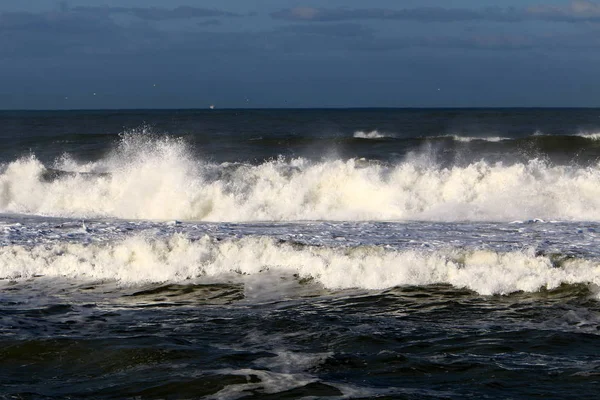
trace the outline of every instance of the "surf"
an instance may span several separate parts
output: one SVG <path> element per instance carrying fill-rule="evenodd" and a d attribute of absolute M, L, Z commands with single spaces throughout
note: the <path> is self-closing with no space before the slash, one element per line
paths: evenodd
<path fill-rule="evenodd" d="M 178 233 L 158 239 L 142 234 L 107 243 L 77 243 L 61 242 L 31 246 L 9 245 L 0 248 L 0 280 L 24 280 L 39 276 L 47 278 L 65 278 L 83 281 L 112 280 L 124 285 L 136 285 L 160 282 L 180 283 L 209 282 L 242 282 L 249 277 L 274 275 L 316 283 L 328 289 L 383 289 L 401 286 L 419 286 L 437 284 L 448 284 L 460 288 L 466 288 L 482 295 L 507 294 L 519 291 L 534 292 L 543 289 L 554 289 L 563 284 L 585 284 L 600 285 L 600 265 L 597 261 L 551 254 L 538 254 L 533 248 L 511 251 L 499 251 L 483 249 L 451 248 L 433 250 L 393 249 L 375 245 L 330 247 L 308 245 L 258 236 L 220 240 L 206 235 L 195 239 Z"/>
<path fill-rule="evenodd" d="M 125 135 L 115 150 L 97 161 L 80 162 L 65 154 L 47 166 L 31 154 L 0 166 L 0 212 L 62 217 L 208 221 L 218 222 L 327 220 L 372 221 L 504 221 L 540 219 L 600 221 L 600 164 L 588 166 L 554 165 L 545 160 L 533 159 L 523 163 L 506 164 L 482 160 L 464 165 L 441 166 L 425 154 L 412 153 L 397 163 L 381 163 L 360 159 L 335 159 L 278 158 L 256 164 L 240 163 L 214 163 L 197 158 L 182 139 Z"/>

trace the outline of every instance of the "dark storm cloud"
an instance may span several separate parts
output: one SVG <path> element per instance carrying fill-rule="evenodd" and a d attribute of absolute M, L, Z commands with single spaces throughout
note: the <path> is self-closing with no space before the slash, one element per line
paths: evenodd
<path fill-rule="evenodd" d="M 533 6 L 526 9 L 526 15 L 531 19 L 535 19 L 562 22 L 579 22 L 583 21 L 594 22 L 600 22 L 600 3 L 580 0 L 578 1 L 572 1 L 569 5 L 564 7 L 552 5 L 543 5 Z"/>
<path fill-rule="evenodd" d="M 28 58 L 73 55 L 133 55 L 145 53 L 158 53 L 169 50 L 173 46 L 181 51 L 194 50 L 198 42 L 189 36 L 202 34 L 195 31 L 192 35 L 176 34 L 170 31 L 157 29 L 145 21 L 160 21 L 179 18 L 221 17 L 237 16 L 237 14 L 216 10 L 187 7 L 179 7 L 174 9 L 103 7 L 80 7 L 70 8 L 64 5 L 60 11 L 32 12 L 0 12 L 0 53 L 5 57 L 23 57 Z M 112 16 L 120 13 L 134 15 L 144 20 L 123 25 L 116 22 Z M 214 18 L 210 18 L 204 25 L 215 25 L 220 22 Z M 229 39 L 225 37 L 224 44 L 230 43 Z"/>
<path fill-rule="evenodd" d="M 454 22 L 477 21 L 508 22 L 518 22 L 532 20 L 539 20 L 563 22 L 594 21 L 600 21 L 600 3 L 585 1 L 574 1 L 565 6 L 556 6 L 546 5 L 534 6 L 522 9 L 493 7 L 479 10 L 454 8 L 432 7 L 408 8 L 398 10 L 373 8 L 365 9 L 300 7 L 284 9 L 271 13 L 271 18 L 290 21 L 306 21 L 323 22 L 373 19 L 378 20 L 401 20 L 421 22 Z"/>
<path fill-rule="evenodd" d="M 186 6 L 180 6 L 172 9 L 152 7 L 153 8 L 129 7 L 103 7 L 89 6 L 87 7 L 76 7 L 70 10 L 77 12 L 104 14 L 127 14 L 142 19 L 152 21 L 161 21 L 177 19 L 205 18 L 210 17 L 233 17 L 240 16 L 240 14 L 219 10 Z"/>
<path fill-rule="evenodd" d="M 317 24 L 297 24 L 280 27 L 274 31 L 285 34 L 310 35 L 314 35 L 336 37 L 372 37 L 376 33 L 374 29 L 359 24 L 349 23 L 341 23 L 339 24 L 329 24 L 325 25 Z"/>
<path fill-rule="evenodd" d="M 15 57 L 33 58 L 40 57 L 58 57 L 66 55 L 86 55 L 135 53 L 141 49 L 155 47 L 159 50 L 161 46 L 160 38 L 163 36 L 159 31 L 140 24 L 124 27 L 117 24 L 107 15 L 69 11 L 32 13 L 28 12 L 8 12 L 0 13 L 0 52 L 4 58 Z"/>
<path fill-rule="evenodd" d="M 441 36 L 419 37 L 395 41 L 393 40 L 388 42 L 389 50 L 410 47 L 418 47 L 442 49 L 489 50 L 527 50 L 535 48 L 541 48 L 543 44 L 537 38 L 533 37 L 514 35 L 471 35 L 467 36 Z"/>
<path fill-rule="evenodd" d="M 223 24 L 221 20 L 215 19 L 210 19 L 204 21 L 198 22 L 198 26 L 202 27 L 213 26 L 219 26 Z"/>
<path fill-rule="evenodd" d="M 316 56 L 330 51 L 371 52 L 420 47 L 424 48 L 494 50 L 544 49 L 548 50 L 567 49 L 600 48 L 600 32 L 592 26 L 577 35 L 568 36 L 564 33 L 509 35 L 472 32 L 446 34 L 441 31 L 431 34 L 384 34 L 371 27 L 359 23 L 341 22 L 319 23 L 319 16 L 306 9 L 293 15 L 306 22 L 258 30 L 230 32 L 211 32 L 206 28 L 220 24 L 219 17 L 230 16 L 228 12 L 200 9 L 186 14 L 200 16 L 219 15 L 199 22 L 192 28 L 183 32 L 157 26 L 150 22 L 183 15 L 181 9 L 147 9 L 143 12 L 135 11 L 140 9 L 116 7 L 63 7 L 62 11 L 42 12 L 0 12 L 0 51 L 5 61 L 11 58 L 61 57 L 66 55 L 80 57 L 98 55 L 108 57 L 148 55 L 152 57 L 168 55 L 174 59 L 186 57 L 211 55 L 261 57 L 262 53 L 274 58 L 278 54 L 295 53 Z M 527 12 L 547 17 L 560 15 L 581 18 L 585 14 L 590 19 L 600 7 L 588 2 L 571 3 L 570 9 L 551 7 L 533 8 Z M 134 13 L 148 17 L 143 20 L 135 19 L 124 24 L 114 17 L 115 13 Z M 438 12 L 436 18 L 467 18 L 470 14 Z M 496 11 L 497 15 L 516 15 L 516 11 Z M 425 18 L 424 8 L 412 17 Z"/>
<path fill-rule="evenodd" d="M 428 7 L 396 10 L 386 9 L 356 9 L 340 8 L 336 9 L 301 7 L 285 9 L 271 13 L 271 16 L 276 19 L 292 21 L 315 21 L 322 22 L 369 19 L 388 20 L 411 20 L 423 22 L 437 22 L 470 21 L 485 19 L 504 21 L 511 21 L 519 18 L 518 12 L 511 9 L 506 10 L 496 9 L 491 9 L 484 11 L 461 9 L 453 9 L 437 7 Z"/>
<path fill-rule="evenodd" d="M 5 12 L 0 14 L 0 32 L 15 31 L 44 32 L 63 33 L 74 33 L 72 34 L 103 31 L 114 28 L 115 24 L 110 20 L 101 16 L 91 15 L 69 12 L 49 12 L 41 13 L 19 12 Z"/>

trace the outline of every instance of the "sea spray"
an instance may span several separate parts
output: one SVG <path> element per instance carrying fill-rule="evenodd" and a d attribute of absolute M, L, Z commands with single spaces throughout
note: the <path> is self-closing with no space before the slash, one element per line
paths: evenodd
<path fill-rule="evenodd" d="M 255 165 L 239 163 L 211 163 L 192 157 L 184 141 L 167 137 L 159 139 L 130 135 L 123 138 L 119 147 L 104 158 L 94 162 L 80 163 L 67 156 L 59 157 L 51 168 L 70 173 L 58 174 L 52 179 L 43 179 L 46 168 L 34 155 L 9 162 L 0 173 L 0 212 L 83 218 L 98 217 L 213 221 L 367 220 L 508 221 L 517 219 L 578 220 L 600 221 L 600 166 L 556 166 L 541 160 L 507 165 L 480 161 L 463 166 L 442 167 L 426 158 L 410 155 L 404 161 L 393 164 L 366 163 L 359 159 L 314 161 L 302 158 L 284 159 L 280 158 Z"/>

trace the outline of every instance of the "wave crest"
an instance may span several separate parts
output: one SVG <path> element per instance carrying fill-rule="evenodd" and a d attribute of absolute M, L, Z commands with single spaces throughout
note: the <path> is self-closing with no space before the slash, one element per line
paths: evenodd
<path fill-rule="evenodd" d="M 376 130 L 375 130 L 367 132 L 363 131 L 356 131 L 353 136 L 354 138 L 369 139 L 382 139 L 386 138 L 393 137 L 393 136 L 382 133 Z"/>
<path fill-rule="evenodd" d="M 328 289 L 382 289 L 407 285 L 415 286 L 444 283 L 473 290 L 483 295 L 505 294 L 517 291 L 533 292 L 542 288 L 553 289 L 563 284 L 590 283 L 600 285 L 600 264 L 587 260 L 566 258 L 558 262 L 549 256 L 536 255 L 533 250 L 502 252 L 487 250 L 452 249 L 431 251 L 393 250 L 377 246 L 347 247 L 316 247 L 277 241 L 267 237 L 248 237 L 241 239 L 219 241 L 206 236 L 194 241 L 179 233 L 168 238 L 152 239 L 142 236 L 134 236 L 117 243 L 101 244 L 62 243 L 30 247 L 18 246 L 6 246 L 0 249 L 0 279 L 25 279 L 40 275 L 48 277 L 63 277 L 87 280 L 115 280 L 125 284 L 141 284 L 151 282 L 180 282 L 192 279 L 231 279 L 259 275 L 269 271 L 316 281 Z"/>
<path fill-rule="evenodd" d="M 320 161 L 316 162 L 301 158 L 272 160 L 258 165 L 231 163 L 216 164 L 194 159 L 183 141 L 170 138 L 149 138 L 132 135 L 124 137 L 119 147 L 107 157 L 95 162 L 79 163 L 66 156 L 59 158 L 52 167 L 60 172 L 47 174 L 48 169 L 33 156 L 13 161 L 0 169 L 0 212 L 83 218 L 106 217 L 133 219 L 168 219 L 216 221 L 369 220 L 503 221 L 538 219 L 600 221 L 600 165 L 590 167 L 556 166 L 537 160 L 509 165 L 479 161 L 468 165 L 445 168 L 415 156 L 395 165 L 367 163 L 360 159 Z"/>

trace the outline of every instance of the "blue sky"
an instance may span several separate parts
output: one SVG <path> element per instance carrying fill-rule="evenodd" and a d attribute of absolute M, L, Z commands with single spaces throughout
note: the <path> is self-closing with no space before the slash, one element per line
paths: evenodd
<path fill-rule="evenodd" d="M 515 1 L 465 0 L 327 0 L 220 0 L 189 1 L 175 0 L 74 0 L 66 2 L 45 0 L 2 0 L 0 8 L 0 109 L 147 108 L 204 108 L 211 104 L 221 107 L 415 107 L 600 106 L 600 1 L 528 0 Z"/>

